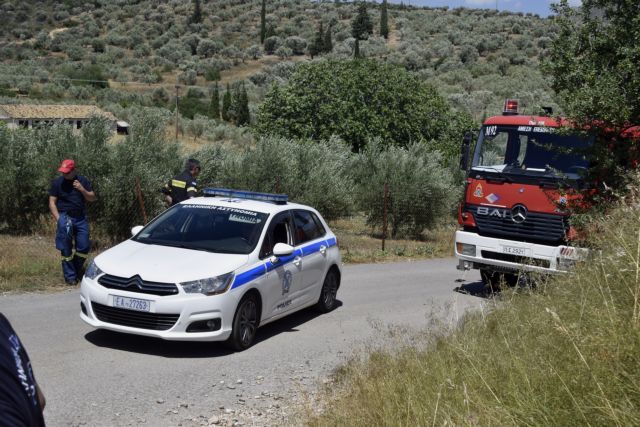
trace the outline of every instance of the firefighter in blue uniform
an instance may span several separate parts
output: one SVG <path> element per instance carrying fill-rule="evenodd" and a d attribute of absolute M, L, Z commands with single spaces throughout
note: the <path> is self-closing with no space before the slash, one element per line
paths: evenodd
<path fill-rule="evenodd" d="M 194 159 L 188 159 L 185 164 L 185 168 L 183 172 L 172 178 L 161 191 L 165 194 L 166 202 L 171 206 L 193 197 L 197 196 L 197 177 L 199 174 L 201 169 L 199 161 Z"/>
<path fill-rule="evenodd" d="M 63 175 L 53 180 L 49 192 L 49 208 L 57 223 L 57 227 L 55 243 L 57 249 L 61 251 L 62 259 L 62 268 L 65 281 L 68 285 L 76 285 L 81 278 L 84 264 L 90 249 L 89 226 L 86 216 L 85 202 L 91 202 L 97 199 L 89 180 L 85 177 L 76 173 L 74 160 L 68 159 L 62 162 L 58 170 Z"/>

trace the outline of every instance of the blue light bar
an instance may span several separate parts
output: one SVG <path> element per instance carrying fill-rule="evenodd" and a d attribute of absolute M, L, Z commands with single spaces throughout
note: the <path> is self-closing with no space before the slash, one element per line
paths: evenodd
<path fill-rule="evenodd" d="M 234 198 L 246 199 L 273 202 L 277 204 L 286 204 L 288 201 L 288 196 L 285 194 L 280 194 L 264 193 L 230 189 L 214 188 L 205 188 L 202 193 L 206 196 L 216 196 Z"/>

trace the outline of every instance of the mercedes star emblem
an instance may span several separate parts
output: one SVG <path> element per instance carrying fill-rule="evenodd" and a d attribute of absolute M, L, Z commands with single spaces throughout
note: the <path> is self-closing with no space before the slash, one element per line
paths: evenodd
<path fill-rule="evenodd" d="M 520 224 L 524 222 L 526 220 L 527 216 L 527 208 L 523 205 L 519 204 L 512 207 L 511 212 L 511 218 L 514 223 Z"/>

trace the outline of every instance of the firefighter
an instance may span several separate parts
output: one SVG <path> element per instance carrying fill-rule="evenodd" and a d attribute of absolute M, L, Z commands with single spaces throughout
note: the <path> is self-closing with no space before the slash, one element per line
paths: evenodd
<path fill-rule="evenodd" d="M 165 195 L 166 202 L 171 206 L 193 197 L 197 196 L 197 177 L 199 174 L 201 169 L 199 160 L 194 159 L 188 159 L 185 164 L 185 168 L 183 172 L 177 175 L 166 184 L 162 191 Z"/>
<path fill-rule="evenodd" d="M 85 176 L 77 174 L 74 159 L 65 159 L 57 170 L 63 175 L 53 180 L 49 192 L 49 208 L 57 224 L 55 244 L 62 256 L 62 268 L 65 281 L 68 285 L 75 286 L 82 277 L 84 264 L 90 248 L 89 231 L 89 224 L 87 220 L 85 202 L 92 202 L 97 199 L 90 182 Z"/>

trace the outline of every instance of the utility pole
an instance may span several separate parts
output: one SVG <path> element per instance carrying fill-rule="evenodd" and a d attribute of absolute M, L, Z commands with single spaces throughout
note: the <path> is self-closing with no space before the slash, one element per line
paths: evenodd
<path fill-rule="evenodd" d="M 179 120 L 179 112 L 178 107 L 179 91 L 180 87 L 179 85 L 175 85 L 176 93 L 175 115 L 175 137 L 176 141 L 178 140 Z"/>

